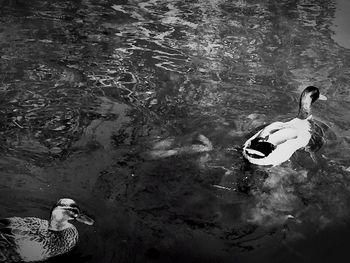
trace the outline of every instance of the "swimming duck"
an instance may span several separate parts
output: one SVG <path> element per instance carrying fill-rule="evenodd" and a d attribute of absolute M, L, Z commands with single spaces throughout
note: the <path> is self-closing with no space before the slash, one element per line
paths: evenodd
<path fill-rule="evenodd" d="M 311 122 L 312 117 L 311 112 L 311 104 L 315 102 L 317 99 L 326 100 L 327 98 L 319 93 L 319 89 L 313 86 L 309 86 L 305 88 L 300 97 L 299 110 L 297 117 L 287 122 L 274 122 L 257 132 L 256 134 L 246 141 L 243 147 L 243 156 L 251 163 L 259 165 L 271 165 L 276 166 L 288 160 L 296 150 L 307 146 L 310 140 L 312 127 Z"/>
<path fill-rule="evenodd" d="M 69 221 L 74 219 L 88 225 L 92 225 L 95 221 L 81 212 L 74 200 L 67 198 L 63 198 L 58 201 L 51 211 L 51 216 L 49 221 L 33 217 L 13 217 L 0 219 L 0 262 L 23 262 L 41 261 L 70 251 L 76 244 L 78 240 L 78 230 Z"/>

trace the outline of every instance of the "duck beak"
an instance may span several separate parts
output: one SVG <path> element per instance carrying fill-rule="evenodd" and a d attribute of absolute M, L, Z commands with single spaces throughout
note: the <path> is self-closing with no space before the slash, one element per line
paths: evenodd
<path fill-rule="evenodd" d="M 92 225 L 94 224 L 94 220 L 88 216 L 82 213 L 80 213 L 76 218 L 77 221 L 88 225 Z"/>
<path fill-rule="evenodd" d="M 320 94 L 318 99 L 321 100 L 325 100 L 323 101 L 327 100 L 327 97 L 321 94 Z"/>

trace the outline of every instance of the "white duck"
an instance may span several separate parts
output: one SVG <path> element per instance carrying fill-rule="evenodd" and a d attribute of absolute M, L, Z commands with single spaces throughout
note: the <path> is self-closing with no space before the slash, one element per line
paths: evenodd
<path fill-rule="evenodd" d="M 256 134 L 246 141 L 243 147 L 243 156 L 251 163 L 259 165 L 271 165 L 276 166 L 288 160 L 292 156 L 295 151 L 308 145 L 311 137 L 311 125 L 310 121 L 312 117 L 311 113 L 311 104 L 318 99 L 325 100 L 328 98 L 320 94 L 319 89 L 313 86 L 308 86 L 302 93 L 300 99 L 299 112 L 297 117 L 287 122 L 274 122 L 257 132 Z"/>

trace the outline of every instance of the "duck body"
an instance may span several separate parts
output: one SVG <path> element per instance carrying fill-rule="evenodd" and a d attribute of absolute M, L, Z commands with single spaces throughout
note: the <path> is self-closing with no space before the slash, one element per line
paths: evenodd
<path fill-rule="evenodd" d="M 243 156 L 251 163 L 259 165 L 277 165 L 286 161 L 292 156 L 295 151 L 306 146 L 310 140 L 311 136 L 310 130 L 311 126 L 309 120 L 303 120 L 296 118 L 284 123 L 282 122 L 274 122 L 257 132 L 256 134 L 246 141 L 243 147 Z"/>
<path fill-rule="evenodd" d="M 293 154 L 293 153 L 299 149 L 307 146 L 312 136 L 312 115 L 310 114 L 311 104 L 320 97 L 319 91 L 316 87 L 310 86 L 303 91 L 300 100 L 299 112 L 297 117 L 287 122 L 274 122 L 259 131 L 245 142 L 243 146 L 243 156 L 251 163 L 259 165 L 271 165 L 276 166 L 288 160 Z M 321 99 L 326 99 L 322 94 Z"/>
<path fill-rule="evenodd" d="M 6 258 L 6 262 L 13 262 L 26 261 L 24 262 L 40 261 L 62 254 L 69 252 L 76 244 L 78 240 L 78 232 L 74 225 L 70 224 L 70 226 L 61 231 L 57 231 L 49 230 L 49 221 L 33 217 L 26 217 L 24 218 L 16 217 L 1 219 L 0 222 L 0 232 L 1 244 L 0 263 L 2 258 Z M 2 249 L 4 245 L 6 249 Z"/>
<path fill-rule="evenodd" d="M 69 252 L 78 243 L 78 232 L 74 225 L 67 221 L 74 219 L 89 225 L 93 224 L 93 220 L 79 212 L 75 205 L 71 206 L 63 206 L 60 204 L 53 209 L 50 221 L 34 217 L 13 217 L 0 219 L 0 262 L 25 262 L 42 261 L 55 256 Z M 63 200 L 72 200 L 70 199 L 60 199 Z"/>

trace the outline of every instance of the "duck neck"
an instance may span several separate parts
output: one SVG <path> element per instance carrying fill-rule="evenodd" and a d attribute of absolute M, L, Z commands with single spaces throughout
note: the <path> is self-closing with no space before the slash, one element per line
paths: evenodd
<path fill-rule="evenodd" d="M 48 229 L 52 231 L 61 231 L 67 228 L 67 226 L 58 222 L 53 222 L 52 220 L 49 224 L 49 225 Z"/>
<path fill-rule="evenodd" d="M 307 119 L 310 115 L 310 111 L 308 111 L 304 109 L 300 108 L 297 116 L 299 119 Z"/>
<path fill-rule="evenodd" d="M 301 119 L 306 119 L 310 116 L 311 112 L 311 103 L 310 99 L 305 99 L 305 98 L 300 100 L 299 111 L 297 117 Z"/>
<path fill-rule="evenodd" d="M 61 231 L 72 227 L 72 223 L 71 225 L 67 220 L 58 220 L 55 218 L 51 218 L 49 222 L 49 224 L 48 229 L 52 231 Z"/>

